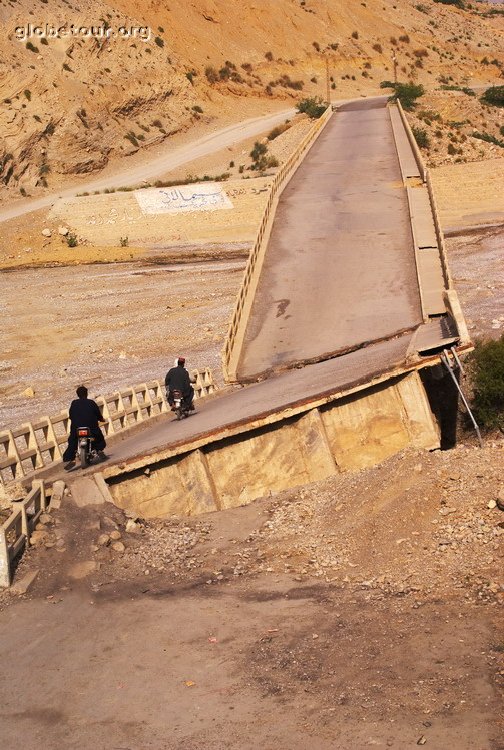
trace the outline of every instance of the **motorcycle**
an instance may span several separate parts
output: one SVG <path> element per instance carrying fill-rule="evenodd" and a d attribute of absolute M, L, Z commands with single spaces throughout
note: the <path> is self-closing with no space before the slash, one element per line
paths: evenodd
<path fill-rule="evenodd" d="M 172 394 L 173 402 L 172 410 L 175 412 L 177 420 L 180 420 L 189 416 L 189 414 L 194 408 L 192 404 L 188 404 L 185 399 L 181 391 L 177 390 L 173 390 Z"/>
<path fill-rule="evenodd" d="M 77 427 L 78 447 L 78 452 L 81 468 L 85 468 L 90 464 L 92 460 L 98 457 L 98 453 L 94 447 L 94 438 L 89 427 Z"/>

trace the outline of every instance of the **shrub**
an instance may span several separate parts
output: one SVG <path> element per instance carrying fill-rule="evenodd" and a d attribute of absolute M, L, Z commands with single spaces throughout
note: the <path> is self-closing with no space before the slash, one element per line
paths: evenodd
<path fill-rule="evenodd" d="M 27 99 L 29 102 L 31 99 L 31 91 L 27 89 L 25 90 L 24 91 L 24 95 Z"/>
<path fill-rule="evenodd" d="M 191 84 L 193 84 L 193 80 L 196 75 L 197 75 L 195 71 L 193 69 L 192 71 L 188 71 L 185 75 Z"/>
<path fill-rule="evenodd" d="M 284 132 L 289 129 L 290 126 L 289 123 L 284 123 L 284 124 L 277 126 L 270 131 L 267 136 L 267 139 L 270 141 L 274 140 Z"/>
<path fill-rule="evenodd" d="M 193 111 L 197 113 L 203 113 L 203 109 L 198 105 L 194 105 L 192 108 Z"/>
<path fill-rule="evenodd" d="M 382 45 L 379 43 L 375 43 L 372 47 L 372 49 L 381 54 L 383 51 Z"/>
<path fill-rule="evenodd" d="M 359 37 L 358 31 L 353 31 L 351 35 L 353 39 L 356 39 L 356 41 Z"/>
<path fill-rule="evenodd" d="M 25 188 L 23 187 L 21 187 L 20 190 L 20 194 L 24 197 L 26 197 L 27 193 Z"/>
<path fill-rule="evenodd" d="M 320 44 L 318 42 L 314 41 L 313 43 L 312 41 L 312 45 L 317 52 L 320 52 Z"/>
<path fill-rule="evenodd" d="M 394 83 L 391 87 L 395 89 L 395 93 L 390 97 L 390 101 L 394 101 L 399 100 L 405 110 L 412 110 L 416 104 L 416 100 L 425 93 L 424 87 L 420 84 L 415 84 L 411 82 L 409 83 Z M 382 84 L 391 84 L 387 81 L 379 85 L 385 88 L 389 87 Z"/>
<path fill-rule="evenodd" d="M 409 44 L 410 42 L 410 38 L 408 34 L 404 34 L 404 35 L 399 36 L 399 41 L 404 42 L 402 43 Z"/>
<path fill-rule="evenodd" d="M 434 3 L 435 2 L 447 5 L 453 5 L 460 8 L 464 8 L 464 4 L 463 0 L 434 0 Z"/>
<path fill-rule="evenodd" d="M 504 107 L 504 86 L 494 86 L 487 89 L 484 93 L 481 99 L 484 103 L 489 104 L 495 106 Z"/>
<path fill-rule="evenodd" d="M 25 46 L 26 46 L 26 49 L 35 53 L 38 53 L 39 51 L 39 50 L 32 42 L 28 41 Z"/>
<path fill-rule="evenodd" d="M 65 62 L 62 67 L 63 69 L 64 70 L 68 72 L 73 72 L 69 65 Z"/>
<path fill-rule="evenodd" d="M 427 131 L 425 129 L 414 127 L 412 127 L 412 131 L 414 136 L 417 143 L 420 148 L 427 149 L 430 147 L 430 143 Z"/>
<path fill-rule="evenodd" d="M 219 79 L 219 75 L 216 69 L 212 66 L 207 66 L 205 69 L 205 75 L 207 79 L 210 84 L 216 83 Z"/>
<path fill-rule="evenodd" d="M 312 97 L 304 99 L 297 104 L 296 108 L 299 113 L 305 113 L 312 119 L 316 119 L 320 118 L 326 109 L 326 104 L 318 97 Z"/>
<path fill-rule="evenodd" d="M 123 137 L 128 140 L 129 140 L 132 145 L 139 148 L 139 144 L 137 138 L 134 133 L 135 132 L 130 131 Z"/>
<path fill-rule="evenodd" d="M 457 150 L 453 143 L 449 143 L 448 146 L 447 151 L 449 155 L 455 155 L 457 152 Z"/>
<path fill-rule="evenodd" d="M 256 141 L 253 148 L 250 153 L 250 156 L 253 162 L 257 163 L 264 157 L 267 152 L 267 145 L 263 144 L 258 141 Z"/>
<path fill-rule="evenodd" d="M 474 351 L 468 359 L 468 370 L 472 383 L 473 392 L 472 407 L 476 419 L 483 428 L 499 428 L 502 432 L 504 428 L 504 333 L 497 341 L 491 341 L 477 342 Z"/>
<path fill-rule="evenodd" d="M 472 134 L 472 137 L 498 146 L 504 149 L 504 141 L 498 139 L 494 136 L 490 134 L 486 133 L 482 133 L 474 131 Z M 501 132 L 504 130 L 501 128 Z"/>
<path fill-rule="evenodd" d="M 128 247 L 129 243 L 129 239 L 128 236 L 126 236 L 120 238 L 120 246 L 123 247 Z"/>
<path fill-rule="evenodd" d="M 271 61 L 269 62 L 273 61 L 273 53 L 270 51 L 269 51 L 265 53 L 265 56 L 266 60 Z"/>
<path fill-rule="evenodd" d="M 68 247 L 72 248 L 77 246 L 78 242 L 76 234 L 72 233 L 70 233 L 66 235 L 66 240 Z"/>
<path fill-rule="evenodd" d="M 48 46 L 48 42 L 47 38 L 43 37 L 42 37 L 40 41 L 42 45 Z"/>
<path fill-rule="evenodd" d="M 164 46 L 164 42 L 160 37 L 156 36 L 154 40 L 155 43 L 158 47 L 163 48 Z"/>

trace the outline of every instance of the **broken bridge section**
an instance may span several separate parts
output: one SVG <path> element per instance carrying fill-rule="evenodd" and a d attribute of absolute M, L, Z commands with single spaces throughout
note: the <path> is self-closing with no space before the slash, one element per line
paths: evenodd
<path fill-rule="evenodd" d="M 330 119 L 280 195 L 269 230 L 265 233 L 263 258 L 252 293 L 229 361 L 224 364 L 228 381 L 250 382 L 301 364 L 344 355 L 358 348 L 408 333 L 415 333 L 418 353 L 468 337 L 459 311 L 446 264 L 442 235 L 437 218 L 430 180 L 400 105 L 388 106 L 384 97 L 346 104 Z"/>

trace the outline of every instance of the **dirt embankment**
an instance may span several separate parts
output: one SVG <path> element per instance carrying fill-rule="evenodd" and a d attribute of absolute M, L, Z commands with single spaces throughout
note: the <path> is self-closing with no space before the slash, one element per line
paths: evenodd
<path fill-rule="evenodd" d="M 402 749 L 424 744 L 439 750 L 451 744 L 459 750 L 498 750 L 503 727 L 499 717 L 504 681 L 501 617 L 504 589 L 500 565 L 504 515 L 493 503 L 504 494 L 504 453 L 502 441 L 488 441 L 483 451 L 469 443 L 446 453 L 404 452 L 373 468 L 289 491 L 244 507 L 191 519 L 152 521 L 128 519 L 114 507 L 77 509 L 68 497 L 59 513 L 46 517 L 18 571 L 18 577 L 37 567 L 40 573 L 18 614 L 20 628 L 43 621 L 60 644 L 44 681 L 51 696 L 65 688 L 64 707 L 50 698 L 49 709 L 58 711 L 59 721 L 45 728 L 50 743 L 79 732 L 79 747 L 89 749 L 96 741 L 97 724 L 86 720 L 78 730 L 72 715 L 77 700 L 81 717 L 96 711 L 96 695 L 107 696 L 112 684 L 121 691 L 121 701 L 110 708 L 106 702 L 100 712 L 108 728 L 108 741 L 119 743 L 133 730 L 129 714 L 134 706 L 136 740 L 157 749 L 217 747 L 260 749 L 266 747 L 301 750 L 310 745 L 321 749 L 362 750 L 371 746 Z M 17 691 L 16 715 L 6 695 L 1 733 L 6 739 L 29 718 L 34 697 L 29 686 Z M 22 676 L 24 667 L 10 657 L 18 629 L 11 629 L 2 668 L 12 687 Z M 167 701 L 171 732 L 161 737 L 156 721 L 159 694 Z M 83 659 L 77 683 L 72 679 L 68 653 L 77 637 Z M 41 719 L 32 713 L 25 730 L 26 748 L 32 750 Z M 132 663 L 149 671 L 148 690 L 137 683 Z M 110 646 L 117 629 L 128 639 L 119 649 Z M 2 594 L 0 606 L 13 603 L 12 595 Z M 47 643 L 40 643 L 38 653 L 47 653 Z M 75 634 L 69 624 L 80 621 Z M 251 723 L 262 728 L 250 734 Z"/>

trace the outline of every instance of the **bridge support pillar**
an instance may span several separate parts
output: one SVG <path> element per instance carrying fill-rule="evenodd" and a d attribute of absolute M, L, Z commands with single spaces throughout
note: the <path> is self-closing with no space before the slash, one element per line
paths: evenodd
<path fill-rule="evenodd" d="M 300 441 L 301 445 L 300 460 L 305 461 L 306 471 L 311 481 L 320 481 L 338 473 L 338 468 L 330 447 L 325 428 L 319 410 L 315 408 L 308 412 L 297 422 L 296 427 L 301 434 Z"/>

